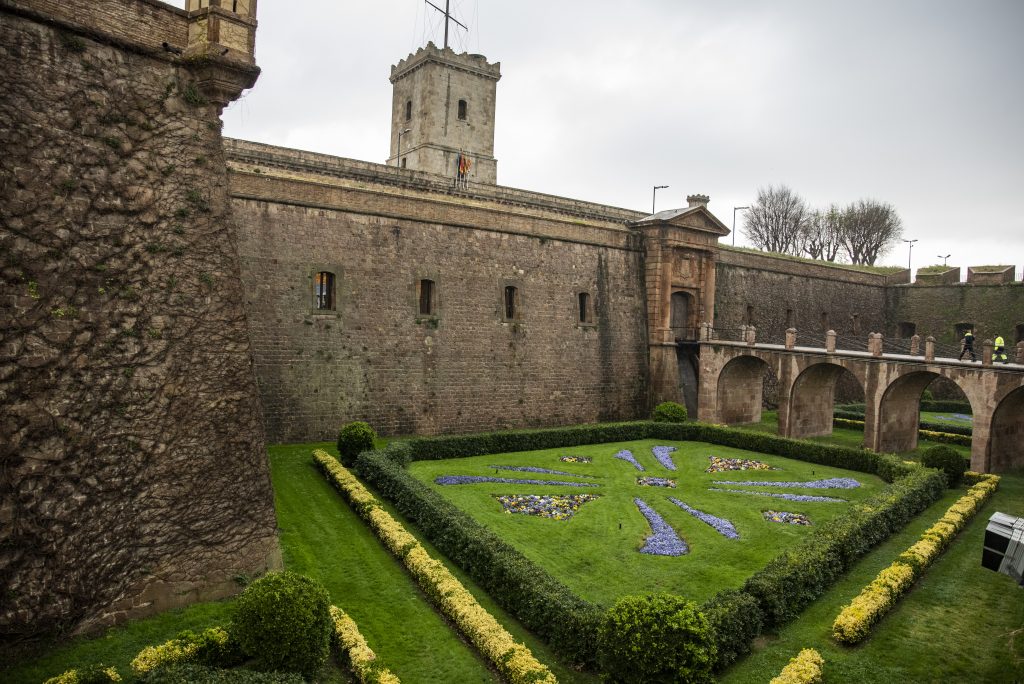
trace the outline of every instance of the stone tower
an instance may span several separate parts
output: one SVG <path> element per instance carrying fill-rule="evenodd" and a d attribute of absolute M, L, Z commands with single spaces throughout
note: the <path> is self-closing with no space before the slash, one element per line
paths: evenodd
<path fill-rule="evenodd" d="M 390 80 L 393 85 L 393 98 L 390 152 L 387 164 L 456 177 L 460 153 L 470 161 L 466 181 L 496 184 L 496 160 L 494 156 L 494 124 L 497 82 L 500 78 L 500 63 L 490 63 L 481 55 L 454 52 L 449 48 L 442 49 L 429 44 L 392 67 Z"/>

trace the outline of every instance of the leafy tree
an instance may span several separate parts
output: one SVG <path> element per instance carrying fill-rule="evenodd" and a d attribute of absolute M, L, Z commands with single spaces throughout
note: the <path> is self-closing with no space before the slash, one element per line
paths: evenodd
<path fill-rule="evenodd" d="M 879 202 L 875 200 L 867 199 L 856 202 L 848 206 L 843 212 L 842 247 L 852 264 L 874 265 L 878 258 L 890 250 L 902 234 L 902 221 L 891 204 Z"/>
<path fill-rule="evenodd" d="M 804 200 L 785 185 L 759 188 L 756 200 L 747 212 L 745 224 L 745 236 L 757 247 L 766 251 L 796 255 L 800 254 L 802 227 L 809 212 Z"/>

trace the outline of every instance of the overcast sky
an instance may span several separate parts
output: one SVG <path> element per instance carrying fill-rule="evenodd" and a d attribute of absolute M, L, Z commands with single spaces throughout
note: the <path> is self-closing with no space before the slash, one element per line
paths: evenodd
<path fill-rule="evenodd" d="M 624 0 L 452 0 L 453 13 L 472 31 L 453 31 L 452 46 L 502 62 L 498 86 L 495 153 L 500 184 L 649 212 L 653 185 L 670 185 L 658 193 L 658 211 L 685 205 L 686 194 L 708 193 L 711 210 L 729 226 L 734 206 L 751 204 L 759 187 L 784 182 L 815 207 L 870 198 L 894 204 L 904 222 L 904 237 L 918 239 L 913 251 L 913 268 L 942 262 L 938 255 L 950 254 L 951 265 L 1024 264 L 1024 3 L 1020 0 L 754 1 Z M 430 40 L 442 42 L 440 17 L 421 0 L 376 0 L 364 2 L 261 0 L 256 58 L 263 72 L 255 88 L 224 113 L 228 136 L 377 162 L 388 155 L 391 99 L 390 66 Z M 879 263 L 906 265 L 907 245 L 901 243 Z M 736 244 L 745 244 L 741 211 Z"/>

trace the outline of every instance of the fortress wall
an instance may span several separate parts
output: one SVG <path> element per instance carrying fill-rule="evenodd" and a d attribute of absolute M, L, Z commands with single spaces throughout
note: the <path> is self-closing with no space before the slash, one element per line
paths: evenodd
<path fill-rule="evenodd" d="M 146 45 L 124 47 L 99 24 L 82 33 L 36 20 L 12 4 L 95 22 L 92 12 L 134 9 L 184 27 L 184 15 L 147 2 L 0 3 L 0 60 L 5 78 L 0 108 L 0 300 L 0 642 L 48 632 L 91 628 L 240 590 L 233 578 L 279 563 L 273 506 L 258 399 L 239 282 L 239 262 L 228 219 L 227 182 L 216 106 L 188 102 L 183 94 L 191 76 L 184 65 L 162 51 L 146 57 Z"/>
<path fill-rule="evenodd" d="M 959 344 L 955 325 L 968 322 L 975 326 L 976 348 L 980 350 L 982 340 L 1002 335 L 1010 347 L 1018 341 L 1017 326 L 1024 325 L 1024 283 L 1013 282 L 1000 285 L 985 285 L 964 283 L 943 285 L 926 285 L 918 284 L 888 288 L 886 301 L 887 317 L 894 328 L 901 321 L 916 323 L 917 332 L 923 336 L 933 335 L 938 342 L 949 345 Z"/>
<path fill-rule="evenodd" d="M 271 441 L 332 439 L 342 423 L 362 418 L 384 434 L 436 434 L 635 418 L 646 412 L 647 368 L 641 255 L 617 221 L 575 218 L 554 205 L 500 205 L 481 194 L 469 197 L 413 192 L 411 188 L 320 175 L 294 160 L 289 169 L 264 166 L 258 175 L 233 156 L 232 190 L 256 368 Z M 337 311 L 325 313 L 313 310 L 312 278 L 321 269 L 337 274 Z M 416 285 L 424 277 L 437 283 L 438 316 L 419 316 Z M 508 283 L 520 288 L 521 319 L 503 321 L 502 292 Z M 578 323 L 577 294 L 590 292 L 596 316 L 593 326 Z"/>

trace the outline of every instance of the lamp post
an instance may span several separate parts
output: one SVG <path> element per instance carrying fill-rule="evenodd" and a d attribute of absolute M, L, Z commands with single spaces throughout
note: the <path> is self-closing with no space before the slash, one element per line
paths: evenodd
<path fill-rule="evenodd" d="M 737 210 L 747 210 L 751 208 L 748 206 L 742 206 L 740 207 L 734 207 L 733 212 L 732 238 L 732 246 L 735 246 L 736 214 Z"/>
<path fill-rule="evenodd" d="M 403 130 L 399 130 L 398 135 L 397 147 L 396 162 L 396 167 L 401 167 L 401 141 L 403 135 L 411 132 L 411 128 L 407 128 Z"/>
<path fill-rule="evenodd" d="M 911 270 L 911 263 L 913 244 L 919 240 L 917 239 L 902 239 L 902 242 L 909 244 L 908 257 L 908 271 Z"/>
<path fill-rule="evenodd" d="M 657 185 L 653 187 L 652 204 L 652 216 L 655 212 L 656 193 L 658 189 L 666 189 L 670 186 L 664 185 Z"/>
<path fill-rule="evenodd" d="M 938 255 L 938 258 L 942 258 L 943 260 L 943 267 L 947 266 L 947 260 L 951 255 L 952 254 L 949 254 L 945 255 Z"/>

